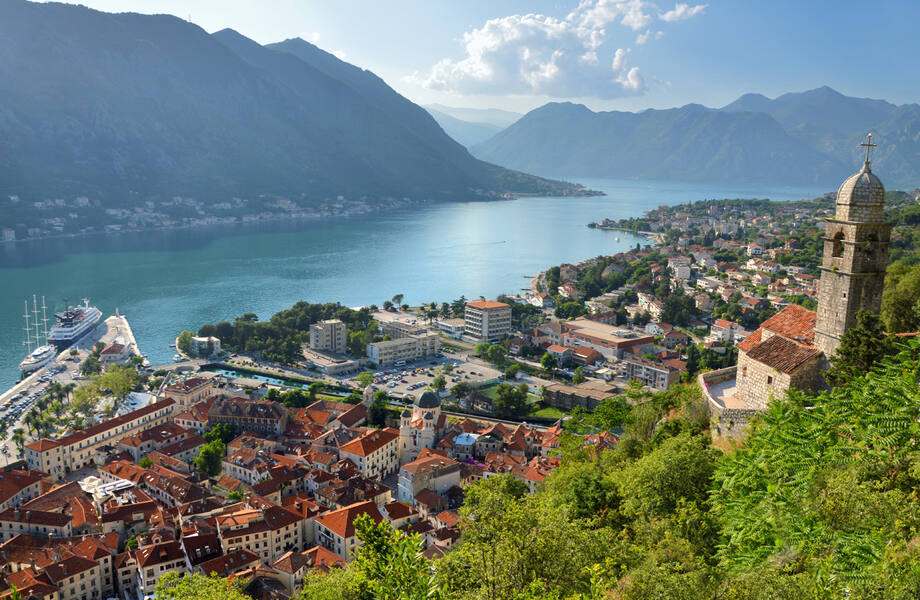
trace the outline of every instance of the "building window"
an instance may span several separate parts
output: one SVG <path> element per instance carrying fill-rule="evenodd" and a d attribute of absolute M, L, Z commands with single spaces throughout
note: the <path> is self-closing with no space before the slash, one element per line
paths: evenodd
<path fill-rule="evenodd" d="M 838 258 L 843 256 L 843 242 L 844 236 L 843 232 L 837 232 L 833 238 L 833 242 L 832 257 Z"/>
<path fill-rule="evenodd" d="M 772 385 L 773 383 L 773 378 L 772 376 L 768 376 L 767 379 L 767 383 L 768 385 Z"/>

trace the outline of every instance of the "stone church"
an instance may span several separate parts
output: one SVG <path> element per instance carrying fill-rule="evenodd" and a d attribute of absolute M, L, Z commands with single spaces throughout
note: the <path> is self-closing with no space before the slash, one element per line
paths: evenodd
<path fill-rule="evenodd" d="M 845 331 L 856 324 L 856 314 L 862 310 L 879 314 L 892 224 L 884 218 L 885 188 L 870 168 L 869 151 L 873 145 L 870 136 L 866 146 L 866 159 L 861 170 L 844 181 L 837 192 L 835 216 L 826 220 L 817 313 L 796 305 L 789 305 L 762 324 L 760 328 L 740 343 L 735 386 L 737 397 L 744 409 L 763 411 L 772 397 L 782 397 L 788 389 L 817 389 L 824 385 L 822 372 L 837 349 Z"/>

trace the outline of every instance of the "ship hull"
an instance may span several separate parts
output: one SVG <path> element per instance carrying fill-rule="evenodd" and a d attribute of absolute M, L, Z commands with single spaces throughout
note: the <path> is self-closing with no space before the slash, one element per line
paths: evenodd
<path fill-rule="evenodd" d="M 55 359 L 57 355 L 57 351 L 50 351 L 46 356 L 33 360 L 28 359 L 21 362 L 19 366 L 21 371 L 25 376 L 52 363 Z"/>
<path fill-rule="evenodd" d="M 101 317 L 101 312 L 94 308 L 91 308 L 91 313 L 85 317 L 85 321 L 75 325 L 68 323 L 64 326 L 60 324 L 52 328 L 47 338 L 48 343 L 52 344 L 60 351 L 68 348 L 78 342 L 95 329 Z"/>

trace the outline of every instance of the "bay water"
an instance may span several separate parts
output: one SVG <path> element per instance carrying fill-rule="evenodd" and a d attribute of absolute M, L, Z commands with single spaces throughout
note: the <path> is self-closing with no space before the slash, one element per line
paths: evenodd
<path fill-rule="evenodd" d="M 384 213 L 309 221 L 276 221 L 245 225 L 73 237 L 0 244 L 0 389 L 6 389 L 19 378 L 18 364 L 23 357 L 23 300 L 44 296 L 50 313 L 87 298 L 107 316 L 117 309 L 128 318 L 141 350 L 156 364 L 169 362 L 174 352 L 169 346 L 180 331 L 254 312 L 262 320 L 302 299 L 311 302 L 340 302 L 349 306 L 380 304 L 400 293 L 409 304 L 515 293 L 529 286 L 530 277 L 550 266 L 618 252 L 650 241 L 643 236 L 587 228 L 588 222 L 636 216 L 659 206 L 715 198 L 767 198 L 786 201 L 815 197 L 826 191 L 819 189 L 600 179 L 583 179 L 578 182 L 608 195 L 595 197 L 531 198 L 437 204 Z"/>

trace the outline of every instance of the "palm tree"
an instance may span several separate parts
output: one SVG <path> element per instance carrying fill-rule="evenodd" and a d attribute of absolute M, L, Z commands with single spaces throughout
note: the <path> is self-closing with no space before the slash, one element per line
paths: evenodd
<path fill-rule="evenodd" d="M 20 452 L 24 451 L 23 450 L 25 441 L 24 436 L 24 432 L 22 428 L 15 428 L 11 437 L 12 440 Z"/>
<path fill-rule="evenodd" d="M 65 409 L 63 402 L 59 399 L 52 403 L 50 406 L 51 411 L 59 418 L 60 418 Z"/>
<path fill-rule="evenodd" d="M 26 427 L 28 431 L 29 435 L 31 435 L 35 428 L 36 423 L 36 419 L 33 413 L 29 411 L 23 418 L 23 423 Z"/>

